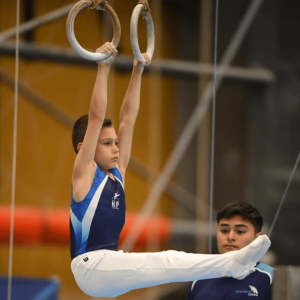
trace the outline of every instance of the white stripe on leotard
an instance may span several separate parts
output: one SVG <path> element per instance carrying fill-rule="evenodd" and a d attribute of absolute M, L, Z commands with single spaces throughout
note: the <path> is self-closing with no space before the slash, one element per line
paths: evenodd
<path fill-rule="evenodd" d="M 86 245 L 90 230 L 92 221 L 102 193 L 104 187 L 107 181 L 108 177 L 109 176 L 106 176 L 101 183 L 97 189 L 93 197 L 85 214 L 82 220 L 82 245 L 86 246 Z"/>

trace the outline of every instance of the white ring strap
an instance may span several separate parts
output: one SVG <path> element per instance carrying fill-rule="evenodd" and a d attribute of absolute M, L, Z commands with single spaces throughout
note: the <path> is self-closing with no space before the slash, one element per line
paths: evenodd
<path fill-rule="evenodd" d="M 74 31 L 74 22 L 77 15 L 82 9 L 87 7 L 94 8 L 95 6 L 92 0 L 81 0 L 75 4 L 69 12 L 66 24 L 66 28 L 68 39 L 72 47 L 79 55 L 88 60 L 96 61 L 100 61 L 105 59 L 111 55 L 111 54 L 92 52 L 86 50 L 80 45 L 76 39 Z M 111 43 L 116 49 L 120 41 L 121 33 L 121 28 L 119 20 L 117 15 L 111 6 L 105 1 L 105 5 L 100 7 L 100 5 L 95 8 L 98 10 L 106 10 L 110 14 L 112 21 L 114 34 Z"/>

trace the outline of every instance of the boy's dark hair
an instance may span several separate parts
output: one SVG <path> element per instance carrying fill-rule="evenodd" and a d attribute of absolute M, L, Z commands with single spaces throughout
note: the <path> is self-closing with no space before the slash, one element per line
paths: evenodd
<path fill-rule="evenodd" d="M 83 142 L 83 140 L 87 129 L 88 121 L 88 114 L 86 114 L 78 118 L 74 124 L 72 132 L 72 142 L 74 150 L 76 154 L 78 153 L 77 144 Z M 113 126 L 113 124 L 111 120 L 106 118 L 103 123 L 102 128 L 105 127 L 109 127 Z"/>
<path fill-rule="evenodd" d="M 237 215 L 250 222 L 254 227 L 256 233 L 261 232 L 263 224 L 263 218 L 258 210 L 254 207 L 248 203 L 239 201 L 237 202 L 232 202 L 228 204 L 219 211 L 217 215 L 217 221 L 219 225 L 219 223 L 221 219 L 229 219 Z"/>

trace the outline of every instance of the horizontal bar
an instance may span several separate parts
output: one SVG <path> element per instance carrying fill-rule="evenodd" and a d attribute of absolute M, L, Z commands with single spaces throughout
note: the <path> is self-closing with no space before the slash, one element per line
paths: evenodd
<path fill-rule="evenodd" d="M 24 58 L 36 60 L 49 60 L 82 65 L 95 65 L 95 62 L 83 59 L 70 48 L 55 47 L 52 45 L 42 45 L 35 43 L 23 43 L 25 42 L 19 44 L 19 55 Z M 147 71 L 152 72 L 161 72 L 165 74 L 173 75 L 177 76 L 182 75 L 213 75 L 213 66 L 210 64 L 201 63 L 190 61 L 163 59 L 154 59 L 150 66 L 146 68 Z M 271 70 L 263 68 L 257 68 L 227 67 L 225 74 L 226 78 L 249 82 L 266 83 L 270 83 L 274 82 L 275 78 L 274 74 Z M 130 71 L 132 68 L 132 56 L 118 54 L 114 66 L 121 71 Z M 15 43 L 11 42 L 0 43 L 0 55 L 6 55 L 15 56 Z M 223 73 L 223 69 L 221 67 L 217 67 L 217 73 Z"/>

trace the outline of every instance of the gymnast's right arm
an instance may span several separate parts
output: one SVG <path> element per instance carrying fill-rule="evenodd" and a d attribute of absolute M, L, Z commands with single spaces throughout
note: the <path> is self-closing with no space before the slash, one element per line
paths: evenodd
<path fill-rule="evenodd" d="M 79 151 L 75 160 L 72 177 L 73 199 L 79 202 L 83 200 L 91 186 L 96 168 L 96 164 L 94 161 L 95 153 L 100 133 L 106 112 L 107 102 L 107 84 L 110 67 L 116 56 L 117 50 L 113 47 L 111 43 L 106 43 L 95 51 L 109 54 L 113 51 L 113 55 L 102 61 L 98 62 L 98 67 L 97 74 L 91 99 L 88 117 L 88 125 L 83 142 L 77 144 L 77 148 Z"/>

